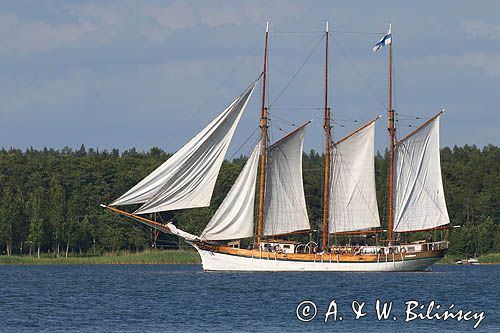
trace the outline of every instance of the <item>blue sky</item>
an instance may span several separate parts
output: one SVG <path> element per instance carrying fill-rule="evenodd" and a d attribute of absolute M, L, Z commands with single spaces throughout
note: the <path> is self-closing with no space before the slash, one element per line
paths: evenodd
<path fill-rule="evenodd" d="M 499 144 L 500 40 L 500 3 L 493 1 L 425 1 L 413 2 L 391 1 L 31 1 L 0 2 L 0 147 L 78 147 L 82 144 L 101 149 L 137 147 L 141 151 L 157 146 L 169 151 L 177 149 L 215 116 L 261 72 L 265 21 L 270 20 L 269 96 L 271 103 L 321 39 L 326 20 L 330 22 L 331 103 L 335 120 L 334 135 L 337 140 L 363 122 L 382 115 L 377 127 L 377 149 L 383 149 L 387 143 L 386 128 L 387 78 L 388 48 L 372 54 L 371 47 L 387 29 L 389 22 L 393 23 L 395 70 L 395 109 L 403 116 L 398 136 L 402 137 L 421 122 L 408 116 L 428 117 L 444 108 L 448 109 L 441 120 L 441 144 L 449 146 L 467 144 Z M 323 150 L 322 112 L 311 108 L 322 108 L 324 47 L 322 42 L 287 89 L 272 106 L 272 115 L 282 130 L 272 127 L 273 139 L 291 129 L 277 120 L 285 119 L 293 123 L 315 120 L 308 128 L 305 149 Z M 235 134 L 230 154 L 249 152 L 250 145 L 237 150 L 258 126 L 260 92 L 256 92 Z"/>

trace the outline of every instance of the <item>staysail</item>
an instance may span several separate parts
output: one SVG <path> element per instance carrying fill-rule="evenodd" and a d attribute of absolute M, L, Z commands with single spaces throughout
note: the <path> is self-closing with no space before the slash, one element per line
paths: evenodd
<path fill-rule="evenodd" d="M 329 224 L 329 233 L 335 233 L 361 230 L 380 226 L 376 195 L 374 161 L 374 146 L 375 120 L 369 123 L 333 146 L 332 157 L 332 179 L 330 185 Z"/>
<path fill-rule="evenodd" d="M 401 232 L 430 229 L 450 223 L 444 195 L 441 172 L 439 144 L 439 113 L 410 135 L 397 143 L 395 154 L 396 177 L 395 186 L 395 211 L 394 232 Z"/>
<path fill-rule="evenodd" d="M 253 232 L 254 205 L 256 180 L 261 144 L 259 142 L 253 151 L 240 174 L 231 189 L 206 227 L 201 235 L 202 238 L 209 240 L 225 240 L 251 237 Z"/>
<path fill-rule="evenodd" d="M 141 214 L 180 209 L 209 206 L 217 176 L 236 127 L 242 114 L 255 87 L 255 82 L 224 111 L 198 134 L 164 163 L 131 189 L 116 200 L 111 205 L 123 205 L 145 203 L 134 213 Z"/>
<path fill-rule="evenodd" d="M 304 128 L 307 124 L 299 128 L 268 148 L 267 153 L 267 161 L 265 187 L 264 220 L 263 222 L 264 228 L 263 234 L 267 236 L 280 235 L 310 229 L 304 194 L 302 174 L 302 157 L 304 133 Z"/>

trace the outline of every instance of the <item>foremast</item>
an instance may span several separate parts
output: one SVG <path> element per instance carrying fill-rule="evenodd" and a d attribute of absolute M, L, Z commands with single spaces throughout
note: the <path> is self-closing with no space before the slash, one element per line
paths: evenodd
<path fill-rule="evenodd" d="M 325 252 L 328 246 L 328 234 L 329 212 L 330 188 L 330 182 L 331 158 L 330 154 L 331 150 L 331 111 L 328 105 L 328 52 L 329 30 L 328 22 L 326 22 L 325 37 L 325 83 L 324 106 L 324 120 L 325 142 L 325 159 L 324 182 L 324 190 L 323 213 L 323 225 L 322 244 L 322 248 Z"/>
<path fill-rule="evenodd" d="M 262 94 L 261 113 L 260 126 L 262 133 L 262 142 L 261 153 L 260 170 L 259 193 L 258 225 L 258 232 L 257 243 L 259 248 L 260 248 L 262 237 L 263 217 L 265 186 L 266 164 L 267 142 L 267 130 L 268 126 L 267 124 L 268 112 L 267 108 L 265 104 L 266 92 L 267 66 L 267 54 L 268 44 L 269 24 L 267 21 L 266 26 L 265 39 L 264 56 L 262 78 Z"/>

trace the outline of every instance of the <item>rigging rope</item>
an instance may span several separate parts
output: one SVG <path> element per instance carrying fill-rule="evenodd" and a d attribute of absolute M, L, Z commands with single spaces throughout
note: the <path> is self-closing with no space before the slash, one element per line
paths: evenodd
<path fill-rule="evenodd" d="M 289 134 L 289 132 L 288 132 L 282 128 L 278 125 L 275 124 L 274 126 L 280 131 L 284 132 L 285 134 Z M 276 122 L 274 121 L 273 121 L 270 119 L 268 119 L 269 122 L 274 123 Z"/>
<path fill-rule="evenodd" d="M 430 117 L 424 117 L 417 115 L 412 115 L 402 114 L 398 112 L 397 114 L 401 116 L 410 117 L 411 119 L 415 118 L 413 119 L 421 120 L 426 119 L 430 119 Z"/>
<path fill-rule="evenodd" d="M 345 51 L 341 46 L 337 40 L 332 37 L 332 35 L 330 35 L 333 41 L 338 47 L 342 54 L 350 64 L 363 81 L 367 87 L 373 95 L 379 102 L 383 107 L 385 111 L 388 108 L 385 102 L 377 95 L 375 91 L 364 76 L 361 73 L 351 60 Z"/>
<path fill-rule="evenodd" d="M 319 107 L 314 107 L 316 108 L 308 107 L 310 108 L 304 107 L 282 107 L 278 108 L 273 108 L 273 110 L 279 110 L 296 111 L 317 111 L 322 110 L 325 108 Z"/>
<path fill-rule="evenodd" d="M 278 120 L 274 120 L 270 118 L 268 118 L 269 121 L 275 123 L 280 123 L 285 125 L 292 126 L 289 122 L 287 122 L 277 119 Z"/>
<path fill-rule="evenodd" d="M 183 125 L 178 127 L 177 131 L 175 131 L 173 135 L 169 135 L 169 139 L 166 140 L 166 142 L 174 141 L 171 139 L 178 137 L 181 132 L 185 131 L 185 128 L 192 123 L 193 119 L 199 115 L 202 110 L 210 100 L 214 98 L 217 92 L 219 92 L 226 83 L 233 75 L 237 69 L 241 68 L 243 63 L 247 61 L 250 57 L 255 55 L 257 52 L 257 45 L 261 42 L 261 38 L 259 34 L 259 38 L 255 40 L 251 49 L 254 52 L 250 52 L 243 56 L 240 61 L 235 64 L 235 65 L 227 75 L 212 91 L 205 99 L 195 110 L 195 111 L 188 116 Z"/>
<path fill-rule="evenodd" d="M 317 30 L 315 31 L 285 31 L 273 30 L 272 33 L 279 34 L 315 34 L 324 33 L 324 31 Z"/>
<path fill-rule="evenodd" d="M 344 125 L 334 120 L 332 120 L 333 124 L 335 124 L 343 128 L 346 127 Z"/>
<path fill-rule="evenodd" d="M 239 153 L 241 150 L 255 134 L 260 128 L 261 127 L 256 127 L 254 131 L 250 134 L 250 136 L 245 139 L 245 140 L 232 155 L 228 160 L 233 160 L 233 159 L 237 153 Z"/>
<path fill-rule="evenodd" d="M 301 64 L 297 70 L 292 76 L 285 86 L 282 88 L 278 94 L 271 103 L 268 104 L 270 109 L 274 103 L 276 103 L 279 98 L 280 98 L 297 76 L 305 65 L 309 60 L 311 58 L 315 51 L 318 47 L 323 39 L 324 39 L 324 34 L 318 41 L 303 63 Z"/>
<path fill-rule="evenodd" d="M 395 121 L 399 126 L 400 127 L 404 126 L 409 128 L 418 127 L 418 126 L 414 124 L 415 120 L 419 120 L 418 121 L 430 119 L 432 117 L 424 117 L 416 115 L 409 115 L 398 113 L 396 113 L 396 117 Z M 411 123 L 409 122 L 414 121 Z M 399 116 L 404 116 L 402 117 Z"/>
<path fill-rule="evenodd" d="M 413 125 L 409 123 L 404 122 L 399 119 L 394 120 L 398 123 L 399 127 L 405 126 L 407 127 L 411 127 L 409 128 L 413 127 Z"/>
<path fill-rule="evenodd" d="M 333 33 L 356 34 L 360 34 L 377 35 L 383 35 L 387 33 L 385 32 L 372 32 L 354 31 L 349 31 L 335 30 L 336 29 L 332 30 Z"/>
<path fill-rule="evenodd" d="M 279 116 L 273 113 L 272 116 L 272 118 L 276 118 L 277 120 L 287 124 L 290 126 L 294 127 L 298 126 L 296 124 L 291 122 L 286 119 Z M 271 114 L 270 112 L 269 114 Z"/>

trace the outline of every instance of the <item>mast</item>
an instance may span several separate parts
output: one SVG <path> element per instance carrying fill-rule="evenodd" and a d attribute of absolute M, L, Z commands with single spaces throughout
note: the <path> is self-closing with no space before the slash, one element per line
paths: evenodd
<path fill-rule="evenodd" d="M 331 136 L 330 109 L 328 106 L 328 39 L 329 35 L 328 22 L 326 22 L 325 39 L 325 84 L 324 107 L 324 119 L 325 141 L 325 159 L 324 182 L 324 191 L 323 214 L 323 229 L 322 248 L 324 252 L 327 249 L 328 243 L 328 226 L 329 206 L 330 184 L 330 164 Z"/>
<path fill-rule="evenodd" d="M 266 90 L 267 58 L 268 39 L 269 27 L 269 21 L 266 24 L 264 58 L 262 80 L 262 94 L 261 115 L 260 126 L 262 133 L 262 145 L 261 152 L 260 171 L 259 194 L 258 224 L 258 247 L 260 248 L 262 236 L 263 219 L 263 215 L 265 182 L 266 152 L 267 154 L 267 123 L 268 111 L 265 105 Z"/>
<path fill-rule="evenodd" d="M 392 61 L 392 26 L 390 25 L 391 38 L 391 42 L 389 46 L 389 88 L 388 111 L 388 128 L 390 139 L 390 157 L 389 180 L 389 203 L 388 240 L 390 244 L 393 240 L 393 223 L 394 219 L 393 215 L 394 189 L 394 162 L 395 140 L 394 112 L 392 105 L 392 68 L 393 70 Z"/>

